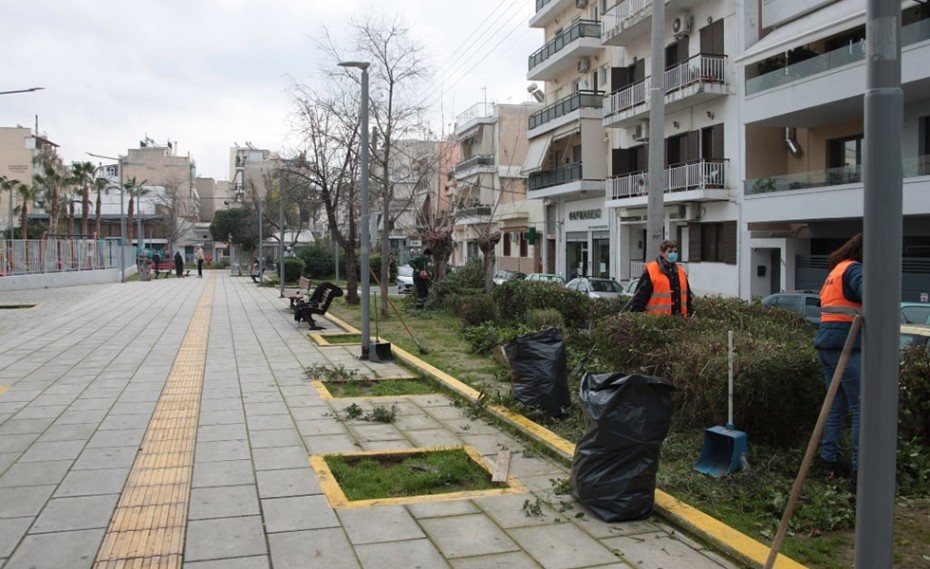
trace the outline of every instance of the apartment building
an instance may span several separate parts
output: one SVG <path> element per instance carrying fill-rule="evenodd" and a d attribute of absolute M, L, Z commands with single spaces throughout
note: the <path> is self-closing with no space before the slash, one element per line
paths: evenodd
<path fill-rule="evenodd" d="M 819 289 L 827 273 L 827 254 L 862 229 L 864 187 L 862 176 L 864 129 L 863 96 L 866 84 L 864 0 L 819 1 L 747 2 L 739 18 L 746 48 L 738 60 L 740 103 L 740 133 L 745 172 L 740 199 L 744 235 L 740 249 L 740 288 L 742 297 L 761 296 L 784 289 Z M 930 72 L 930 8 L 921 2 L 901 2 L 902 87 L 904 92 L 903 165 L 903 300 L 920 301 L 930 292 Z"/>
<path fill-rule="evenodd" d="M 12 180 L 17 180 L 25 184 L 32 184 L 34 171 L 33 158 L 40 150 L 47 148 L 57 148 L 58 145 L 28 128 L 18 127 L 0 127 L 0 175 Z M 0 192 L 0 226 L 6 230 L 11 222 L 10 217 L 11 195 L 9 191 Z M 12 223 L 15 228 L 19 226 L 18 216 L 13 215 Z M 19 204 L 19 197 L 14 195 L 12 204 L 14 208 Z"/>
<path fill-rule="evenodd" d="M 478 239 L 483 234 L 501 233 L 501 239 L 496 246 L 497 269 L 529 273 L 542 271 L 542 249 L 543 209 L 541 201 L 528 199 L 527 178 L 522 172 L 529 145 L 527 131 L 533 116 L 541 110 L 542 105 L 530 102 L 519 104 L 497 104 L 477 103 L 456 117 L 454 137 L 461 150 L 460 158 L 453 170 L 454 186 L 452 197 L 456 220 L 453 234 L 454 250 L 452 264 L 460 265 L 479 255 Z"/>
<path fill-rule="evenodd" d="M 122 161 L 124 181 L 134 178 L 140 183 L 144 181 L 147 186 L 160 186 L 166 189 L 166 194 L 172 200 L 170 205 L 174 217 L 193 223 L 198 219 L 200 203 L 194 184 L 196 166 L 190 156 L 178 156 L 170 143 L 166 146 L 157 145 L 148 138 L 139 148 L 129 149 L 127 155 Z"/>
<path fill-rule="evenodd" d="M 263 197 L 268 194 L 267 181 L 268 177 L 274 170 L 276 157 L 270 150 L 257 149 L 250 146 L 244 147 L 236 146 L 230 149 L 230 189 L 234 199 L 242 199 L 243 195 L 251 196 L 254 191 L 257 197 Z"/>

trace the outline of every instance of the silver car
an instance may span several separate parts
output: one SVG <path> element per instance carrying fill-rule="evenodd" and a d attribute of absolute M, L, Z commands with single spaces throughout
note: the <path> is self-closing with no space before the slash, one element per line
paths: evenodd
<path fill-rule="evenodd" d="M 398 271 L 396 281 L 397 290 L 398 294 L 411 294 L 413 291 L 413 268 L 409 265 L 403 265 L 398 267 Z"/>
<path fill-rule="evenodd" d="M 623 287 L 611 278 L 578 277 L 568 282 L 565 286 L 570 289 L 585 293 L 591 298 L 604 298 L 608 299 L 617 297 L 624 293 Z"/>

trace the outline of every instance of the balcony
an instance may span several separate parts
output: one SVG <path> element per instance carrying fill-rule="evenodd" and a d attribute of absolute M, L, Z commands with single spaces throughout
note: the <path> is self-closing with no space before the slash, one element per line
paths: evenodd
<path fill-rule="evenodd" d="M 856 165 L 816 171 L 804 172 L 797 174 L 774 176 L 744 181 L 744 192 L 747 196 L 752 195 L 801 190 L 851 184 L 862 184 L 862 165 Z M 903 163 L 903 178 L 909 178 L 930 175 L 930 154 L 913 158 L 905 159 Z"/>
<path fill-rule="evenodd" d="M 476 127 L 483 124 L 493 124 L 495 118 L 493 115 L 493 109 L 490 104 L 481 102 L 475 104 L 456 116 L 454 134 L 456 138 L 461 139 L 474 134 L 470 131 Z"/>
<path fill-rule="evenodd" d="M 673 112 L 715 98 L 727 95 L 727 55 L 698 54 L 683 62 L 670 67 L 664 73 L 666 113 Z M 629 126 L 636 121 L 647 117 L 650 108 L 649 93 L 651 78 L 647 77 L 641 81 L 616 91 L 605 97 L 603 108 L 603 126 L 617 128 Z"/>
<path fill-rule="evenodd" d="M 601 38 L 604 45 L 621 46 L 627 45 L 630 41 L 650 32 L 650 26 L 643 25 L 652 13 L 652 0 L 625 0 L 618 3 L 604 13 L 601 22 Z"/>
<path fill-rule="evenodd" d="M 701 160 L 700 161 L 673 166 L 665 169 L 665 203 L 725 200 L 729 198 L 726 181 L 727 160 Z M 607 200 L 623 200 L 615 203 L 608 202 L 609 207 L 628 207 L 646 204 L 649 187 L 649 172 L 637 172 L 611 178 L 606 181 Z"/>
<path fill-rule="evenodd" d="M 550 41 L 528 58 L 528 80 L 551 80 L 576 65 L 578 58 L 594 55 L 602 51 L 600 40 L 600 22 L 589 20 L 577 20 L 568 28 L 559 33 Z"/>
<path fill-rule="evenodd" d="M 533 138 L 558 127 L 575 121 L 581 118 L 599 118 L 602 114 L 601 108 L 604 101 L 603 91 L 580 90 L 530 115 L 528 122 L 528 138 Z"/>
<path fill-rule="evenodd" d="M 454 168 L 454 175 L 456 179 L 462 179 L 476 174 L 496 171 L 496 167 L 494 157 L 489 155 L 478 155 L 458 163 Z"/>
<path fill-rule="evenodd" d="M 603 178 L 597 179 L 586 179 L 582 162 L 577 162 L 564 165 L 555 169 L 533 173 L 528 178 L 529 199 L 537 199 L 560 196 L 565 197 L 574 194 L 585 194 L 591 197 L 603 194 L 604 186 Z"/>
<path fill-rule="evenodd" d="M 567 8 L 573 4 L 573 0 L 536 0 L 535 5 L 536 11 L 529 21 L 529 26 L 533 28 L 544 28 L 548 22 L 549 22 Z"/>
<path fill-rule="evenodd" d="M 761 75 L 746 79 L 745 91 L 747 96 L 784 85 L 862 61 L 865 57 L 865 42 L 851 46 L 844 46 Z M 901 46 L 903 52 L 905 47 L 930 39 L 930 19 L 926 19 L 901 27 Z"/>

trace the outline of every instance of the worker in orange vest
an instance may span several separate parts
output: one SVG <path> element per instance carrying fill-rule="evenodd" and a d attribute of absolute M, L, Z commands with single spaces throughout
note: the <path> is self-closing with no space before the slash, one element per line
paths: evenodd
<path fill-rule="evenodd" d="M 862 305 L 862 234 L 858 233 L 829 256 L 828 265 L 830 272 L 820 292 L 821 304 L 821 323 L 814 341 L 824 372 L 825 384 L 829 388 L 855 315 L 860 313 Z M 839 443 L 847 412 L 851 415 L 851 465 L 853 473 L 851 482 L 855 485 L 858 456 L 860 385 L 860 338 L 857 337 L 845 369 L 840 386 L 826 420 L 822 437 L 821 457 L 824 477 L 831 480 L 841 473 L 838 461 Z"/>
<path fill-rule="evenodd" d="M 630 305 L 630 311 L 672 315 L 676 314 L 686 317 L 693 315 L 692 302 L 692 292 L 689 285 L 686 273 L 679 263 L 679 244 L 673 240 L 665 240 L 660 245 L 660 256 L 654 261 L 647 263 L 640 278 L 638 287 Z"/>

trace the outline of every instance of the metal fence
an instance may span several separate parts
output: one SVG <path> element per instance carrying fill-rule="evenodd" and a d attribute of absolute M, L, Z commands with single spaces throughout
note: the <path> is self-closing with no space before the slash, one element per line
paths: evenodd
<path fill-rule="evenodd" d="M 0 240 L 0 276 L 12 276 L 62 272 L 112 269 L 120 267 L 119 252 L 119 243 L 114 240 Z M 125 266 L 129 266 L 133 263 L 129 259 Z M 132 255 L 131 249 L 127 254 Z"/>

